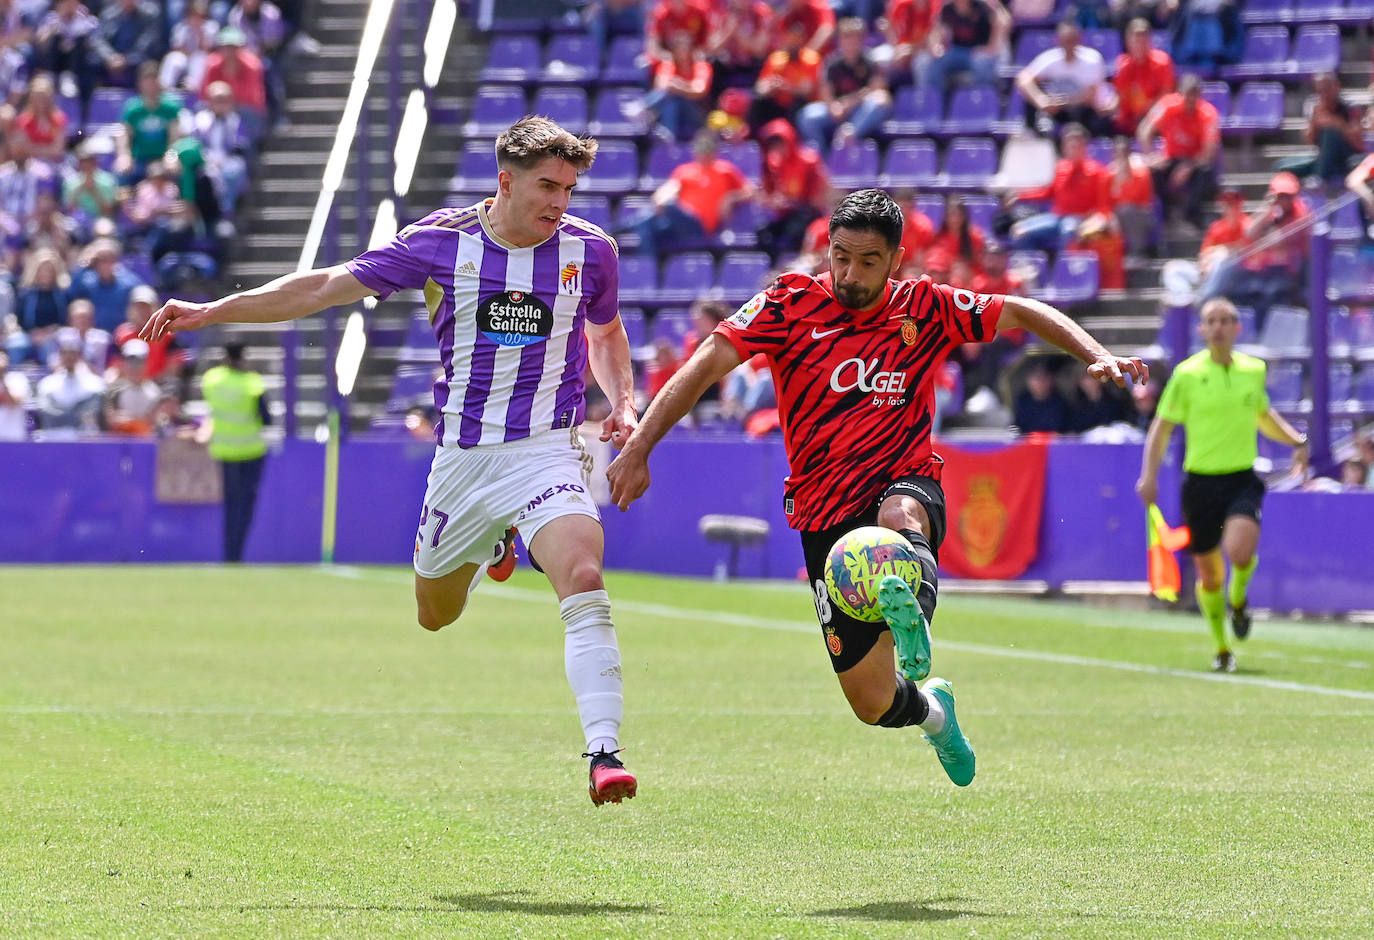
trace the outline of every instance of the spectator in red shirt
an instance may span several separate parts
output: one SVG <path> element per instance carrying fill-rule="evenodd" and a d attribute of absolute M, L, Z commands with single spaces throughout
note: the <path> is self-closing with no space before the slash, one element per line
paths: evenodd
<path fill-rule="evenodd" d="M 803 29 L 803 47 L 821 55 L 830 51 L 836 28 L 836 17 L 827 0 L 782 0 L 777 7 L 774 25 L 774 42 L 780 47 L 786 44 L 788 33 L 795 24 Z"/>
<path fill-rule="evenodd" d="M 665 135 L 672 140 L 679 141 L 690 139 L 703 126 L 712 80 L 712 66 L 697 54 L 691 36 L 685 32 L 676 32 L 669 40 L 671 58 L 655 62 L 653 74 L 653 88 L 643 101 L 644 109 L 655 116 Z"/>
<path fill-rule="evenodd" d="M 1123 290 L 1126 285 L 1124 262 L 1125 242 L 1113 215 L 1099 212 L 1087 217 L 1081 221 L 1075 234 L 1066 247 L 1071 250 L 1091 252 L 1097 255 L 1099 266 L 1099 289 Z"/>
<path fill-rule="evenodd" d="M 660 0 L 649 14 L 646 36 L 646 52 L 651 59 L 669 59 L 672 38 L 675 34 L 686 33 L 691 39 L 691 48 L 704 48 L 710 36 L 711 24 L 711 6 L 708 0 Z"/>
<path fill-rule="evenodd" d="M 726 88 L 748 88 L 752 86 L 772 48 L 773 8 L 763 0 L 728 0 L 725 9 L 717 21 L 707 47 L 714 70 L 713 94 L 717 95 Z"/>
<path fill-rule="evenodd" d="M 1219 116 L 1214 106 L 1202 98 L 1199 79 L 1190 73 L 1179 82 L 1179 90 L 1162 97 L 1141 122 L 1137 136 L 1140 146 L 1152 168 L 1156 192 L 1163 201 L 1167 214 L 1181 203 L 1183 219 L 1198 230 L 1202 227 L 1204 209 L 1216 192 L 1217 162 L 1220 141 Z M 1154 140 L 1157 135 L 1163 139 L 1163 150 L 1155 151 Z"/>
<path fill-rule="evenodd" d="M 878 25 L 884 41 L 871 51 L 875 63 L 886 70 L 889 84 L 895 86 L 911 82 L 916 55 L 926 46 L 932 28 L 940 8 L 940 0 L 888 0 L 886 10 Z"/>
<path fill-rule="evenodd" d="M 178 346 L 174 333 L 166 333 L 158 339 L 150 341 L 146 364 L 146 376 L 154 381 L 179 375 L 185 380 L 188 376 L 183 374 L 188 367 L 187 353 Z M 125 322 L 119 325 L 113 333 L 115 346 L 122 350 L 125 343 L 138 337 L 139 332 L 160 304 L 157 292 L 147 285 L 139 285 L 131 293 Z M 111 366 L 118 367 L 117 358 Z"/>
<path fill-rule="evenodd" d="M 971 287 L 973 276 L 981 270 L 986 237 L 979 227 L 972 223 L 961 197 L 950 192 L 945 197 L 943 219 L 925 252 L 924 266 L 928 274 L 936 281 L 966 288 Z M 957 270 L 959 284 L 950 279 Z"/>
<path fill-rule="evenodd" d="M 215 81 L 224 81 L 232 88 L 234 101 L 256 119 L 259 126 L 267 111 L 265 76 L 263 63 L 259 57 L 245 47 L 246 39 L 242 31 L 232 27 L 221 28 L 217 38 L 218 48 L 207 57 L 206 67 L 199 94 L 200 99 L 208 99 L 208 89 Z"/>
<path fill-rule="evenodd" d="M 666 182 L 653 193 L 651 212 L 629 226 L 639 235 L 639 251 L 656 254 L 666 247 L 676 247 L 687 241 L 698 241 L 714 235 L 735 205 L 753 196 L 753 187 L 735 165 L 719 157 L 716 139 L 710 132 L 704 131 L 698 134 L 694 142 L 694 160 L 677 167 Z"/>
<path fill-rule="evenodd" d="M 892 101 L 883 71 L 875 66 L 865 51 L 866 28 L 859 18 L 848 18 L 840 24 L 838 50 L 827 65 L 820 87 L 820 99 L 803 107 L 797 117 L 797 125 L 807 143 L 823 152 L 829 151 L 832 141 L 837 148 L 846 146 L 851 140 L 873 137 L 892 110 Z"/>
<path fill-rule="evenodd" d="M 754 87 L 755 97 L 749 108 L 749 126 L 759 138 L 762 127 L 780 117 L 790 122 L 802 106 L 818 98 L 821 75 L 821 59 L 818 53 L 805 47 L 805 28 L 800 22 L 793 22 L 786 31 L 783 46 L 768 57 Z"/>
<path fill-rule="evenodd" d="M 1204 301 L 1214 294 L 1226 297 L 1238 306 L 1251 306 L 1261 327 L 1269 308 L 1279 303 L 1301 303 L 1304 270 L 1309 249 L 1309 230 L 1291 231 L 1311 213 L 1300 196 L 1301 183 L 1294 174 L 1282 170 L 1272 178 L 1266 199 L 1250 214 L 1245 226 L 1245 244 L 1239 256 L 1226 259 L 1210 279 L 1203 296 Z"/>
<path fill-rule="evenodd" d="M 55 104 L 55 90 L 52 78 L 46 74 L 41 73 L 33 76 L 29 84 L 27 99 L 23 108 L 13 122 L 10 132 L 24 135 L 29 141 L 28 153 L 31 158 L 54 163 L 61 161 L 66 152 L 66 116 Z"/>
<path fill-rule="evenodd" d="M 1021 220 L 1011 227 L 1011 236 L 1015 248 L 1056 252 L 1075 236 L 1079 225 L 1084 218 L 1098 212 L 1111 212 L 1106 200 L 1107 186 L 1107 170 L 1101 164 L 1087 155 L 1088 133 L 1082 125 L 1070 124 L 1065 127 L 1061 142 L 1062 158 L 1058 161 L 1054 179 L 1050 185 L 1020 193 L 1019 200 L 1050 200 L 1049 211 Z"/>
<path fill-rule="evenodd" d="M 1207 230 L 1202 242 L 1197 264 L 1202 285 L 1199 296 L 1210 297 L 1219 294 L 1222 274 L 1229 267 L 1224 261 L 1242 250 L 1247 243 L 1246 232 L 1250 220 L 1244 209 L 1244 197 L 1238 190 L 1226 190 L 1219 195 L 1218 200 L 1222 210 L 1222 217 L 1213 222 Z"/>
<path fill-rule="evenodd" d="M 818 217 L 827 213 L 829 206 L 829 184 L 821 157 L 813 148 L 798 144 L 795 128 L 786 119 L 776 119 L 763 127 L 759 136 L 763 147 L 762 188 L 762 203 L 774 216 L 773 220 L 759 232 L 760 246 L 776 257 L 797 250 L 808 227 Z"/>
<path fill-rule="evenodd" d="M 1115 139 L 1113 161 L 1107 166 L 1105 202 L 1111 206 L 1122 234 L 1125 238 L 1127 255 L 1132 258 L 1143 256 L 1153 243 L 1155 234 L 1155 205 L 1152 175 L 1144 158 L 1132 151 L 1130 138 L 1122 136 Z"/>
<path fill-rule="evenodd" d="M 1145 19 L 1135 19 L 1127 26 L 1125 37 L 1126 50 L 1117 59 L 1114 83 L 1118 97 L 1117 128 L 1123 134 L 1134 135 L 1142 119 L 1163 95 L 1174 90 L 1175 82 L 1173 63 L 1168 53 L 1153 47 L 1150 25 Z"/>

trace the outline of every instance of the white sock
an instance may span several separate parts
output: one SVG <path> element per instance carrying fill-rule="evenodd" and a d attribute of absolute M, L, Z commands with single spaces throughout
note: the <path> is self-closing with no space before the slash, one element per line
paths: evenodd
<path fill-rule="evenodd" d="M 940 732 L 945 724 L 945 711 L 937 698 L 921 689 L 921 694 L 928 707 L 927 717 L 920 724 L 921 729 L 930 735 Z"/>
<path fill-rule="evenodd" d="M 574 693 L 589 752 L 612 751 L 618 747 L 618 734 L 623 715 L 623 699 L 620 655 L 611 618 L 609 598 L 605 589 L 568 596 L 560 604 L 560 614 L 565 624 L 565 664 L 567 679 Z"/>

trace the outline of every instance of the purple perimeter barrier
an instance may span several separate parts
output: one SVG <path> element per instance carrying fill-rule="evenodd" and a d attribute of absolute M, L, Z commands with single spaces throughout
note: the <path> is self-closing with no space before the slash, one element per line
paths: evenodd
<path fill-rule="evenodd" d="M 0 562 L 208 562 L 220 556 L 220 512 L 217 506 L 160 504 L 153 499 L 155 448 L 150 442 L 0 444 Z M 698 519 L 706 513 L 735 513 L 766 518 L 773 528 L 766 544 L 741 550 L 740 575 L 793 579 L 801 564 L 799 540 L 787 527 L 780 506 L 785 463 L 780 442 L 675 433 L 658 446 L 652 462 L 654 482 L 648 494 L 627 513 L 604 506 L 607 567 L 709 576 L 728 549 L 708 542 L 697 532 Z M 1051 446 L 1038 558 L 1025 575 L 1057 586 L 1068 580 L 1144 580 L 1144 515 L 1132 491 L 1141 453 L 1137 445 L 1096 445 L 1060 440 Z M 1374 530 L 1374 493 L 1272 493 L 1267 497 L 1261 553 L 1265 573 L 1252 587 L 1255 606 L 1323 613 L 1374 609 L 1374 581 L 1368 577 L 1369 533 Z M 423 442 L 353 439 L 342 443 L 336 560 L 349 563 L 405 564 L 409 560 L 433 447 Z M 314 563 L 319 557 L 323 446 L 295 439 L 269 454 L 258 511 L 246 551 L 248 561 Z M 1161 480 L 1166 517 L 1177 523 L 1177 471 L 1166 467 Z"/>

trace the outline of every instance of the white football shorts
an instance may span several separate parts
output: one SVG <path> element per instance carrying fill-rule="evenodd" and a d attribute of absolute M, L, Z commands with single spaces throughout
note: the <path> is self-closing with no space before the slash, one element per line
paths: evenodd
<path fill-rule="evenodd" d="M 414 550 L 414 568 L 421 577 L 440 578 L 467 563 L 485 565 L 493 561 L 506 528 L 516 526 L 527 545 L 545 524 L 564 515 L 583 515 L 601 521 L 590 483 L 592 461 L 576 428 L 551 430 L 522 440 L 463 449 L 456 446 L 438 447 L 432 462 Z"/>

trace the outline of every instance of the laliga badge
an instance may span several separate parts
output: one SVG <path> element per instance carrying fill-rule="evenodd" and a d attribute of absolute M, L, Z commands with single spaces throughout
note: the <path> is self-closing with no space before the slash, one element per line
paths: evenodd
<path fill-rule="evenodd" d="M 902 341 L 906 346 L 913 346 L 916 342 L 918 334 L 918 329 L 916 320 L 910 316 L 902 317 L 900 328 L 900 333 Z"/>

